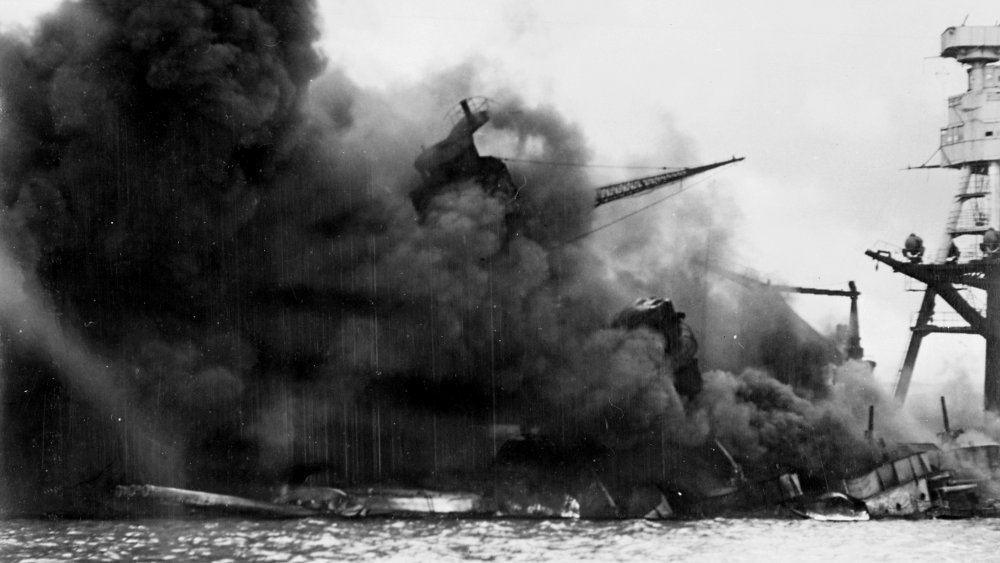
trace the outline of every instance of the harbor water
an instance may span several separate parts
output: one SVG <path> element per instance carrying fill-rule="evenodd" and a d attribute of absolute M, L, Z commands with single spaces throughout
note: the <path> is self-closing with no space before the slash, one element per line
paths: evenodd
<path fill-rule="evenodd" d="M 638 521 L 402 520 L 329 521 L 318 519 L 270 521 L 236 519 L 158 520 L 128 521 L 75 521 L 17 520 L 0 521 L 0 561 L 28 563 L 71 561 L 173 561 L 184 562 L 269 561 L 278 562 L 343 561 L 566 561 L 771 561 L 932 561 L 939 563 L 951 561 L 996 560 L 1000 538 L 1000 519 L 942 520 L 892 520 L 855 523 L 827 523 L 803 520 L 757 519 L 721 519 L 661 522 Z"/>

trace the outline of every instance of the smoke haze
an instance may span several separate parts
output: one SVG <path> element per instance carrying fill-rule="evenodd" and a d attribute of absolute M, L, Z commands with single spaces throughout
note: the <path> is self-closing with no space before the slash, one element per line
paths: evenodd
<path fill-rule="evenodd" d="M 571 440 L 593 440 L 611 450 L 665 442 L 694 447 L 719 439 L 745 464 L 847 474 L 877 455 L 861 435 L 870 403 L 888 418 L 883 435 L 898 440 L 920 439 L 858 364 L 833 370 L 823 356 L 781 380 L 727 357 L 710 333 L 703 337 L 722 369 L 706 372 L 704 392 L 690 400 L 675 391 L 661 334 L 608 328 L 613 314 L 640 296 L 663 295 L 687 312 L 699 336 L 722 319 L 739 317 L 737 338 L 796 354 L 810 343 L 796 337 L 770 341 L 759 320 L 793 314 L 749 290 L 735 290 L 707 277 L 706 260 L 731 248 L 733 237 L 719 216 L 737 212 L 712 195 L 678 198 L 674 221 L 665 228 L 641 217 L 599 241 L 566 242 L 593 227 L 593 179 L 579 168 L 510 165 L 519 190 L 515 208 L 465 179 L 441 191 L 420 222 L 408 197 L 419 181 L 411 164 L 421 146 L 445 136 L 441 115 L 458 100 L 478 93 L 477 65 L 468 63 L 386 91 L 365 91 L 337 68 L 324 68 L 312 2 L 91 0 L 61 5 L 31 36 L 0 36 L 0 187 L 6 259 L 0 264 L 5 288 L 28 288 L 24 295 L 6 289 L 0 307 L 5 333 L 5 396 L 25 388 L 29 397 L 6 407 L 4 424 L 22 425 L 2 446 L 8 475 L 36 461 L 59 468 L 42 481 L 82 479 L 112 462 L 115 480 L 155 479 L 219 489 L 272 479 L 293 463 L 322 462 L 337 483 L 410 478 L 488 464 L 498 447 L 492 424 L 517 424 Z M 491 137 L 483 154 L 561 162 L 587 162 L 587 140 L 553 108 L 527 105 L 510 85 L 481 135 Z M 135 413 L 145 446 L 121 445 L 111 428 L 80 429 L 123 408 Z M 78 442 L 103 446 L 59 460 L 32 451 L 37 435 L 57 449 Z M 45 429 L 37 413 L 63 403 L 64 430 Z M 170 458 L 167 478 L 149 471 Z M 123 449 L 133 453 L 129 462 L 117 463 Z"/>

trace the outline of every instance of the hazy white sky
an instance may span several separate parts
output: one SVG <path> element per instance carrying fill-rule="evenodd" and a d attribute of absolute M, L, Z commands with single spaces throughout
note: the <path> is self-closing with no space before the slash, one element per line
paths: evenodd
<path fill-rule="evenodd" d="M 1000 7 L 994 2 L 685 2 L 641 1 L 611 2 L 567 0 L 540 2 L 514 1 L 340 2 L 323 4 L 325 48 L 333 64 L 343 67 L 356 82 L 375 87 L 410 79 L 474 56 L 482 59 L 485 73 L 504 85 L 514 84 L 529 101 L 552 104 L 584 130 L 597 162 L 691 165 L 743 154 L 748 160 L 715 176 L 714 189 L 737 200 L 744 216 L 732 218 L 741 243 L 732 263 L 753 267 L 778 282 L 843 289 L 852 278 L 860 285 L 862 339 L 868 356 L 879 362 L 878 377 L 890 386 L 901 361 L 921 294 L 904 291 L 903 277 L 875 267 L 863 251 L 887 243 L 899 246 L 911 231 L 920 232 L 930 246 L 936 246 L 957 181 L 952 171 L 900 171 L 923 162 L 937 149 L 938 128 L 945 123 L 946 96 L 965 91 L 965 73 L 957 62 L 938 58 L 939 36 L 946 27 L 963 23 L 987 25 L 1000 21 Z M 980 394 L 984 346 L 980 338 L 935 335 L 925 340 L 912 391 L 933 396 L 942 384 L 958 381 Z M 793 301 L 801 314 L 821 329 L 846 321 L 848 303 L 839 300 L 802 296 Z M 670 203 L 648 211 L 669 222 Z M 673 162 L 673 157 L 692 154 L 695 161 Z"/>
<path fill-rule="evenodd" d="M 934 252 L 958 178 L 953 171 L 900 171 L 928 160 L 937 147 L 939 127 L 945 123 L 945 97 L 965 90 L 965 73 L 955 61 L 937 58 L 940 33 L 951 24 L 990 25 L 1000 22 L 1000 3 L 983 1 L 844 1 L 840 2 L 724 1 L 686 2 L 645 0 L 607 1 L 427 0 L 418 1 L 320 0 L 324 37 L 321 44 L 331 63 L 364 87 L 385 88 L 473 58 L 481 62 L 485 84 L 514 88 L 530 103 L 550 103 L 585 132 L 596 162 L 685 166 L 741 155 L 748 160 L 715 176 L 712 189 L 738 201 L 743 216 L 731 218 L 741 243 L 733 264 L 753 267 L 780 283 L 840 288 L 853 278 L 860 288 L 862 342 L 869 357 L 879 362 L 878 378 L 891 385 L 906 346 L 911 315 L 919 307 L 920 294 L 904 292 L 904 279 L 882 268 L 877 273 L 863 251 L 886 243 L 899 246 L 911 231 L 921 234 Z M 934 335 L 926 339 L 912 390 L 918 393 L 959 379 L 981 394 L 983 344 L 979 338 Z M 847 303 L 827 298 L 799 297 L 795 307 L 820 329 L 847 320 Z M 57 2 L 38 0 L 4 0 L 0 26 L 25 25 Z M 670 221 L 670 203 L 647 212 Z M 678 155 L 690 155 L 691 161 L 677 162 Z"/>

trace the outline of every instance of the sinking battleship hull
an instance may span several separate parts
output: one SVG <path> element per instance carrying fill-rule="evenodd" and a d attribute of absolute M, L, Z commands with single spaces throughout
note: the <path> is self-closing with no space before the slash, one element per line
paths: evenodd
<path fill-rule="evenodd" d="M 539 403 L 518 402 L 500 392 L 494 399 L 462 386 L 462 381 L 443 378 L 432 387 L 426 381 L 385 378 L 383 387 L 373 387 L 347 401 L 334 389 L 328 390 L 281 380 L 248 394 L 249 403 L 234 405 L 234 410 L 257 411 L 259 398 L 277 396 L 300 408 L 283 411 L 290 438 L 287 449 L 262 450 L 260 443 L 215 442 L 211 427 L 199 432 L 205 443 L 189 445 L 183 455 L 189 475 L 155 474 L 138 463 L 143 458 L 169 461 L 170 445 L 144 439 L 141 450 L 123 436 L 120 423 L 102 419 L 100 411 L 73 395 L 39 367 L 22 366 L 6 371 L 6 417 L 17 416 L 23 421 L 2 442 L 7 483 L 3 505 L 10 513 L 75 516 L 126 516 L 139 514 L 115 495 L 117 484 L 145 484 L 270 501 L 267 487 L 279 482 L 281 466 L 318 462 L 325 465 L 313 481 L 349 491 L 368 490 L 372 483 L 386 483 L 382 488 L 428 491 L 469 491 L 494 501 L 498 514 L 514 517 L 555 517 L 575 513 L 584 518 L 641 518 L 651 513 L 679 517 L 715 516 L 764 510 L 774 513 L 795 495 L 764 484 L 768 480 L 734 481 L 732 463 L 712 448 L 683 447 L 672 441 L 670 427 L 654 419 L 645 430 L 627 429 L 628 443 L 602 438 L 627 402 L 609 406 L 594 415 L 592 423 L 544 427 L 526 436 L 519 425 L 494 422 L 530 420 Z M 688 359 L 683 365 L 696 368 L 690 333 L 671 323 L 665 352 Z M 664 328 L 640 315 L 621 323 L 622 328 Z M 278 460 L 269 471 L 260 462 L 268 457 Z M 51 417 L 29 415 L 51 408 Z M 445 401 L 440 397 L 462 397 L 461 403 Z M 29 467 L 46 467 L 45 473 L 32 472 Z M 554 410 L 573 406 L 552 404 Z"/>
<path fill-rule="evenodd" d="M 785 505 L 803 496 L 796 474 L 782 474 L 773 478 L 752 481 L 743 479 L 715 480 L 698 474 L 700 486 L 673 478 L 658 484 L 613 480 L 617 477 L 571 456 L 582 452 L 557 448 L 546 440 L 531 437 L 511 440 L 485 475 L 467 476 L 464 489 L 409 488 L 382 484 L 363 487 L 336 487 L 304 485 L 283 486 L 276 498 L 256 499 L 210 492 L 146 484 L 116 487 L 117 496 L 130 515 L 180 514 L 235 514 L 268 518 L 282 518 L 311 516 L 334 518 L 403 517 L 515 518 L 544 519 L 648 519 L 697 518 L 731 515 L 783 516 Z"/>
<path fill-rule="evenodd" d="M 960 446 L 949 444 L 944 449 L 933 452 L 932 461 L 939 470 L 939 477 L 930 481 L 930 493 L 933 503 L 931 515 L 940 518 L 1000 517 L 1000 445 L 993 444 Z"/>
<path fill-rule="evenodd" d="M 932 507 L 930 492 L 928 488 L 928 479 L 936 475 L 930 460 L 929 454 L 920 452 L 886 462 L 863 474 L 843 481 L 843 493 L 863 501 L 872 517 L 913 516 L 925 513 Z"/>
<path fill-rule="evenodd" d="M 152 485 L 118 486 L 116 492 L 120 503 L 131 516 L 208 516 L 235 515 L 258 518 L 293 518 L 314 517 L 355 519 L 384 517 L 397 518 L 447 517 L 454 518 L 603 519 L 636 519 L 657 520 L 730 514 L 781 515 L 780 506 L 787 498 L 784 493 L 762 504 L 757 488 L 735 488 L 698 500 L 699 512 L 676 511 L 664 493 L 653 487 L 635 487 L 627 498 L 616 501 L 600 483 L 595 481 L 590 490 L 579 491 L 582 502 L 567 494 L 538 491 L 494 491 L 492 495 L 471 492 L 439 491 L 377 487 L 345 490 L 326 487 L 302 487 L 285 492 L 276 499 L 263 500 L 185 489 Z"/>
<path fill-rule="evenodd" d="M 116 490 L 121 506 L 131 515 L 201 515 L 205 516 L 234 515 L 261 518 L 291 518 L 316 517 L 353 519 L 379 517 L 402 518 L 440 517 L 463 518 L 596 519 L 636 519 L 659 520 L 681 518 L 699 518 L 726 515 L 785 516 L 787 507 L 800 506 L 795 502 L 802 497 L 793 476 L 785 475 L 773 481 L 741 484 L 694 499 L 681 499 L 674 491 L 665 493 L 656 487 L 633 487 L 627 496 L 617 498 L 597 479 L 573 495 L 558 492 L 518 489 L 495 489 L 489 493 L 374 487 L 363 489 L 344 489 L 305 486 L 287 490 L 273 500 L 263 500 L 185 489 L 152 485 L 119 486 Z M 677 509 L 670 499 L 679 500 Z"/>
<path fill-rule="evenodd" d="M 274 500 L 260 500 L 201 491 L 152 485 L 118 486 L 116 493 L 133 512 L 150 513 L 159 508 L 181 508 L 184 515 L 240 515 L 259 518 L 286 518 L 319 517 L 343 518 L 386 517 L 455 516 L 473 517 L 497 513 L 496 505 L 480 494 L 459 492 L 443 492 L 415 489 L 374 488 L 362 490 L 345 490 L 323 487 L 305 487 L 285 492 Z"/>
<path fill-rule="evenodd" d="M 315 517 L 356 519 L 384 517 L 399 518 L 441 517 L 474 518 L 498 517 L 511 518 L 578 519 L 581 515 L 581 502 L 569 495 L 534 491 L 529 493 L 490 495 L 472 492 L 374 487 L 363 489 L 339 489 L 328 487 L 297 487 L 285 491 L 275 499 L 263 500 L 185 489 L 152 485 L 117 486 L 117 496 L 132 514 L 193 515 L 237 515 L 261 518 L 292 518 Z M 661 493 L 654 496 L 632 498 L 630 508 L 641 510 L 635 516 L 650 519 L 661 519 L 673 516 L 672 509 Z"/>
<path fill-rule="evenodd" d="M 899 456 L 876 467 L 865 473 L 842 482 L 842 492 L 863 502 L 872 518 L 899 517 L 967 518 L 1000 516 L 1000 445 L 952 447 L 942 450 L 932 447 L 926 450 Z"/>

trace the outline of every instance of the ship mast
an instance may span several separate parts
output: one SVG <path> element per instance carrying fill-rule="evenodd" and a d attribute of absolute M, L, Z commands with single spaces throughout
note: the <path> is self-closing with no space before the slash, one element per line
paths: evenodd
<path fill-rule="evenodd" d="M 968 90 L 948 99 L 948 124 L 941 129 L 940 142 L 941 167 L 957 169 L 960 173 L 957 191 L 946 219 L 942 241 L 933 263 L 923 264 L 924 249 L 920 237 L 910 234 L 901 260 L 888 252 L 867 250 L 866 255 L 926 285 L 923 299 L 894 391 L 897 400 L 904 401 L 907 394 L 922 339 L 929 333 L 953 333 L 978 334 L 986 339 L 986 365 L 984 377 L 984 403 L 987 410 L 1000 413 L 1000 79 L 1000 40 L 1000 26 L 961 26 L 948 28 L 941 36 L 941 56 L 954 59 L 968 68 Z M 936 297 L 943 299 L 967 324 L 963 326 L 945 326 L 934 322 Z M 965 289 L 986 291 L 986 311 L 979 311 L 965 296 Z"/>

